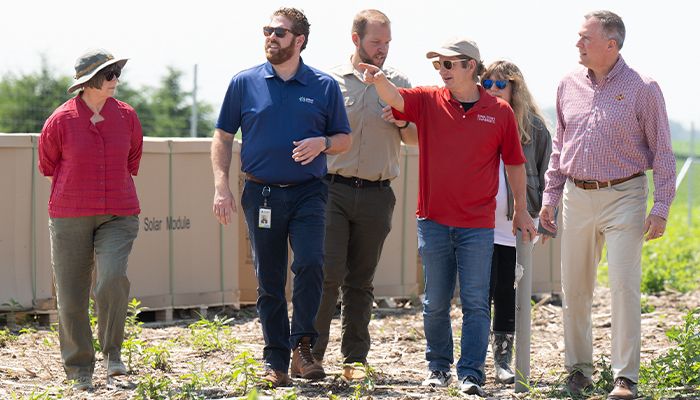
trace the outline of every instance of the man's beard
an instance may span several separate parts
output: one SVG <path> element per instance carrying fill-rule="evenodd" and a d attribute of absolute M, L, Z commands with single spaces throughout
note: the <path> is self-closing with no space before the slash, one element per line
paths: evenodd
<path fill-rule="evenodd" d="M 376 66 L 382 69 L 385 59 L 386 61 L 386 57 L 385 53 L 380 55 L 384 56 L 380 61 L 376 61 L 374 58 L 370 57 L 368 53 L 364 50 L 362 43 L 361 43 L 358 49 L 358 52 L 360 59 L 363 63 L 371 64 Z"/>
<path fill-rule="evenodd" d="M 294 41 L 292 40 L 288 46 L 284 48 L 280 46 L 277 51 L 275 54 L 271 54 L 266 47 L 266 57 L 269 62 L 274 65 L 278 65 L 283 63 L 289 60 L 294 54 Z M 280 45 L 280 43 L 276 41 L 270 43 L 274 43 Z"/>

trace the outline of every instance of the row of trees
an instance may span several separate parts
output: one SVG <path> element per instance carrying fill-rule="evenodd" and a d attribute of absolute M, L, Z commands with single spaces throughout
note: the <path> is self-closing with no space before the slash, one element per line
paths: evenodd
<path fill-rule="evenodd" d="M 40 71 L 26 74 L 6 74 L 0 80 L 0 132 L 11 133 L 36 133 L 40 132 L 44 122 L 56 107 L 71 97 L 66 90 L 73 80 L 68 76 L 56 74 L 50 67 L 46 59 L 42 58 Z M 126 102 L 135 108 L 142 123 L 144 135 L 164 137 L 190 137 L 191 113 L 191 92 L 184 91 L 180 83 L 183 73 L 176 68 L 167 67 L 165 75 L 159 82 L 159 86 L 135 88 L 126 82 L 121 82 L 115 97 Z M 212 115 L 213 107 L 208 103 L 197 101 L 198 112 L 197 137 L 211 136 L 214 126 Z"/>

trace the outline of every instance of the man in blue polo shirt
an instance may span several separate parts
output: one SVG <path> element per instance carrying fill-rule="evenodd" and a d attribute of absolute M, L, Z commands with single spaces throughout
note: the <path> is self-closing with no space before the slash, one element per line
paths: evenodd
<path fill-rule="evenodd" d="M 257 308 L 265 340 L 264 357 L 266 369 L 264 378 L 274 386 L 285 386 L 291 383 L 288 373 L 291 349 L 293 349 L 291 372 L 293 377 L 319 379 L 325 376 L 322 366 L 312 358 L 311 349 L 317 337 L 314 322 L 321 298 L 323 277 L 323 257 L 327 185 L 322 179 L 326 173 L 326 154 L 337 154 L 347 151 L 351 145 L 350 129 L 339 86 L 333 78 L 304 64 L 300 56 L 308 41 L 310 23 L 302 12 L 293 8 L 281 8 L 273 13 L 270 24 L 263 29 L 267 62 L 238 73 L 231 81 L 222 106 L 212 144 L 212 162 L 215 181 L 214 213 L 222 225 L 230 223 L 237 208 L 228 184 L 233 137 L 240 127 L 242 134 L 241 163 L 246 179 L 241 199 L 249 234 L 258 284 Z M 293 314 L 290 328 L 285 291 L 287 271 L 287 240 L 291 245 L 294 255 L 292 270 L 294 274 L 293 297 Z"/>

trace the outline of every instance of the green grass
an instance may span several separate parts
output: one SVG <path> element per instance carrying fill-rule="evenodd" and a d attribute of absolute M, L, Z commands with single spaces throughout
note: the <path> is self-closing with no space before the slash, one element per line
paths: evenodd
<path fill-rule="evenodd" d="M 679 387 L 684 392 L 693 393 L 700 385 L 700 337 L 700 308 L 687 311 L 682 325 L 672 327 L 666 334 L 672 345 L 665 354 L 655 358 L 641 367 L 639 384 L 641 388 L 654 399 L 661 398 L 666 398 L 677 395 Z"/>
<path fill-rule="evenodd" d="M 665 234 L 662 239 L 645 242 L 642 254 L 642 292 L 649 294 L 657 293 L 669 289 L 683 292 L 698 289 L 700 280 L 700 163 L 696 162 L 677 191 L 668 220 Z M 598 270 L 598 283 L 608 286 L 608 268 L 607 261 L 604 257 Z M 650 194 L 648 202 L 648 210 L 653 205 L 653 181 L 649 172 L 650 180 Z M 679 172 L 685 160 L 681 159 L 677 161 L 677 168 Z M 689 206 L 692 201 L 692 211 L 689 225 L 688 214 Z M 689 186 L 692 181 L 692 199 L 689 198 Z"/>
<path fill-rule="evenodd" d="M 687 157 L 690 153 L 691 145 L 689 140 L 674 140 L 672 143 L 672 147 L 675 154 L 678 156 Z M 694 153 L 696 157 L 700 156 L 700 135 L 696 135 L 695 142 L 693 147 Z"/>

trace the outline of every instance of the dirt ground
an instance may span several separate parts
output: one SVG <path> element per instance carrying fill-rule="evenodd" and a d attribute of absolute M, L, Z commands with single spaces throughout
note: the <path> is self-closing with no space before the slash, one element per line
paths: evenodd
<path fill-rule="evenodd" d="M 378 371 L 375 390 L 369 394 L 372 399 L 447 399 L 461 396 L 453 389 L 426 389 L 419 385 L 426 375 L 426 363 L 424 359 L 425 340 L 422 327 L 421 306 L 410 301 L 397 308 L 376 308 L 370 326 L 373 342 L 368 362 Z M 17 340 L 0 349 L 0 399 L 19 398 L 48 389 L 67 398 L 92 399 L 128 399 L 135 395 L 136 381 L 146 373 L 157 374 L 148 367 L 141 365 L 133 375 L 108 383 L 101 362 L 97 364 L 94 377 L 94 391 L 75 393 L 65 384 L 56 335 L 44 327 L 35 332 L 22 334 Z M 533 307 L 532 320 L 531 366 L 531 384 L 534 390 L 530 395 L 514 393 L 513 388 L 494 384 L 490 350 L 487 360 L 487 382 L 485 388 L 490 398 L 509 399 L 530 397 L 545 398 L 552 387 L 561 386 L 564 360 L 561 313 L 561 306 L 545 299 Z M 229 309 L 229 316 L 233 317 L 232 330 L 235 337 L 241 341 L 233 350 L 215 352 L 205 355 L 180 342 L 171 348 L 172 371 L 166 374 L 175 381 L 178 376 L 192 371 L 195 365 L 210 371 L 223 371 L 230 367 L 231 360 L 243 350 L 251 350 L 258 360 L 262 353 L 263 341 L 259 322 L 254 307 L 246 307 L 238 311 Z M 648 304 L 655 307 L 655 311 L 642 315 L 642 363 L 665 352 L 669 344 L 664 332 L 671 327 L 681 324 L 683 316 L 689 308 L 700 307 L 700 291 L 685 294 L 669 293 L 648 298 Z M 295 380 L 296 395 L 301 399 L 328 399 L 330 391 L 341 398 L 353 398 L 353 389 L 337 377 L 341 371 L 338 335 L 341 325 L 336 317 L 331 328 L 331 341 L 324 365 L 330 375 L 320 383 Z M 596 291 L 596 300 L 593 306 L 595 359 L 608 354 L 610 346 L 610 330 L 609 289 L 601 288 Z M 149 346 L 189 335 L 188 324 L 191 320 L 167 325 L 155 323 L 145 325 L 142 335 Z M 461 314 L 457 306 L 453 306 L 452 314 L 455 337 L 455 349 L 459 349 L 458 343 Z M 209 390 L 207 398 L 234 398 L 232 392 Z M 266 391 L 265 395 L 280 397 L 286 392 L 279 388 L 276 392 Z"/>

